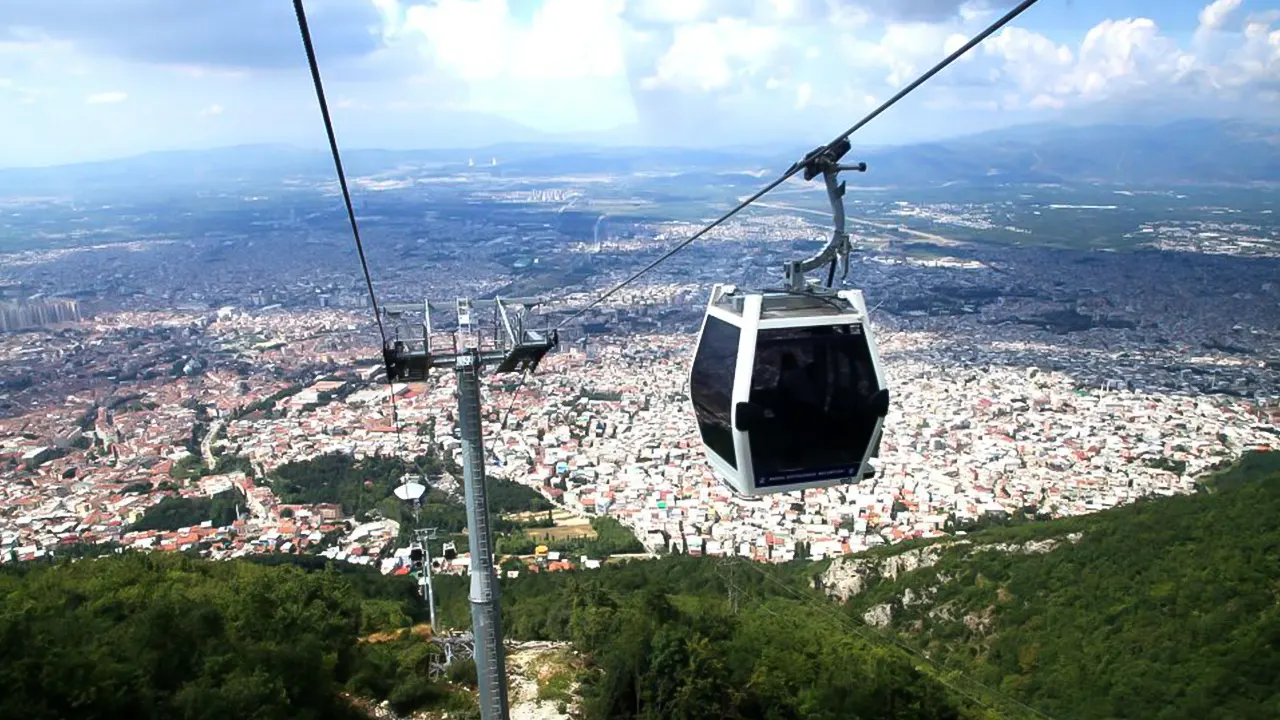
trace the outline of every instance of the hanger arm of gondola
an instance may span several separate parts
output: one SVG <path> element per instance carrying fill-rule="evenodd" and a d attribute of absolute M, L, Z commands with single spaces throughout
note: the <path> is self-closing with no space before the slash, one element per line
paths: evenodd
<path fill-rule="evenodd" d="M 846 138 L 829 149 L 820 148 L 807 155 L 803 165 L 805 180 L 811 179 L 819 174 L 823 176 L 828 198 L 832 211 L 834 227 L 832 237 L 817 254 L 803 260 L 789 262 L 785 268 L 785 274 L 791 291 L 802 291 L 806 288 L 805 274 L 824 266 L 830 266 L 826 286 L 830 287 L 834 279 L 834 270 L 837 263 L 843 266 L 843 277 L 847 276 L 849 255 L 852 249 L 846 226 L 844 201 L 845 183 L 838 180 L 838 174 L 843 171 L 866 172 L 867 166 L 865 162 L 849 165 L 840 164 L 840 159 L 850 148 L 850 143 Z"/>

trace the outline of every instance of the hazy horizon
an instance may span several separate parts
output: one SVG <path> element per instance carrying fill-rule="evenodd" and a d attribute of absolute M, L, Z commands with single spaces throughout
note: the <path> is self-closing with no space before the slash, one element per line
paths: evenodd
<path fill-rule="evenodd" d="M 802 153 L 812 146 L 820 145 L 845 128 L 841 126 L 823 135 L 815 135 L 811 142 L 793 139 L 786 143 L 664 144 L 648 144 L 604 141 L 597 139 L 553 135 L 523 140 L 499 140 L 477 144 L 460 145 L 382 146 L 347 146 L 339 140 L 343 154 L 370 152 L 434 152 L 465 151 L 480 152 L 514 146 L 549 148 L 563 147 L 567 150 L 625 151 L 650 149 L 656 151 L 687 150 L 691 152 L 738 153 L 757 155 L 785 155 L 789 149 Z M 904 148 L 927 143 L 957 141 L 1003 131 L 1016 132 L 1030 128 L 1103 127 L 1158 127 L 1188 121 L 1212 122 L 1223 118 L 1197 117 L 1133 119 L 1127 122 L 1101 119 L 1095 122 L 1069 121 L 1040 121 L 1006 125 L 980 130 L 943 134 L 936 137 L 898 142 L 870 143 L 855 141 L 855 146 L 865 151 Z M 281 141 L 249 142 L 199 147 L 159 148 L 101 158 L 41 164 L 0 165 L 0 171 L 47 169 L 118 162 L 152 155 L 211 153 L 255 148 L 290 150 L 328 155 L 328 144 L 315 143 L 303 144 Z M 486 158 L 476 157 L 476 165 L 487 164 Z M 1276 123 L 1257 122 L 1262 127 L 1278 126 Z"/>

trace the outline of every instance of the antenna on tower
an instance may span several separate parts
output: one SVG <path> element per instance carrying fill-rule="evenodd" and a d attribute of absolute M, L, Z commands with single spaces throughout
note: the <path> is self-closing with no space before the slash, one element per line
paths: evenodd
<path fill-rule="evenodd" d="M 422 475 L 407 474 L 402 477 L 402 484 L 394 489 L 394 493 L 396 497 L 413 505 L 415 525 L 416 525 L 418 518 L 420 506 L 420 499 L 427 489 L 425 485 L 418 481 L 424 479 Z"/>

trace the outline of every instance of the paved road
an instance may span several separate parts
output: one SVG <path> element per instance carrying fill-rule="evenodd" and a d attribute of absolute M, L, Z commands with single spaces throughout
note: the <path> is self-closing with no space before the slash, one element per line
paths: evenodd
<path fill-rule="evenodd" d="M 222 419 L 218 419 L 211 425 L 209 430 L 201 441 L 201 450 L 202 458 L 206 466 L 211 469 L 215 467 L 216 463 L 216 459 L 212 450 L 212 444 L 218 433 L 222 432 L 227 422 Z"/>

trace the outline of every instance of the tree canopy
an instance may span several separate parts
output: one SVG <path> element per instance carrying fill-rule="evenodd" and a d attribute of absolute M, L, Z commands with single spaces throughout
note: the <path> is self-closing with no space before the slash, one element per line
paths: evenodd
<path fill-rule="evenodd" d="M 229 525 L 236 520 L 236 507 L 241 498 L 237 490 L 231 489 L 219 493 L 211 497 L 187 498 L 172 496 L 166 497 L 146 511 L 142 518 L 132 526 L 129 530 L 149 530 L 174 531 L 184 527 L 196 526 L 206 521 L 212 521 L 213 526 L 220 527 Z"/>
<path fill-rule="evenodd" d="M 1160 720 L 1280 717 L 1280 523 L 1280 453 L 1248 455 L 1237 466 L 1201 482 L 1205 490 L 1194 495 L 1146 500 L 1089 516 L 991 530 L 965 538 L 970 544 L 943 541 L 937 564 L 888 579 L 871 574 L 863 579 L 866 589 L 849 602 L 847 611 L 857 619 L 874 607 L 892 615 L 890 630 L 897 638 L 1055 718 L 1140 718 Z M 1022 549 L 1036 543 L 1056 543 L 1047 552 Z M 994 542 L 1006 546 L 999 550 L 984 550 Z"/>
<path fill-rule="evenodd" d="M 373 697 L 399 699 L 407 707 L 444 698 L 453 692 L 442 686 L 401 688 L 404 673 L 397 670 L 375 689 L 359 679 L 383 658 L 357 642 L 362 633 L 406 626 L 411 621 L 400 578 L 362 577 L 363 592 L 348 573 L 240 561 L 213 562 L 172 554 L 125 553 L 118 556 L 53 564 L 29 564 L 0 571 L 0 670 L 0 717 L 43 718 L 361 718 L 338 693 L 345 688 L 379 693 Z M 416 677 L 414 686 L 431 685 Z"/>
<path fill-rule="evenodd" d="M 291 462 L 278 467 L 271 475 L 272 488 L 283 503 L 290 504 L 340 503 L 344 513 L 352 514 L 373 509 L 379 501 L 392 496 L 394 488 L 401 484 L 404 475 L 417 472 L 415 465 L 399 459 L 374 456 L 358 460 L 347 454 L 336 452 L 301 461 Z M 434 468 L 436 461 L 430 456 L 422 456 L 417 465 Z"/>

